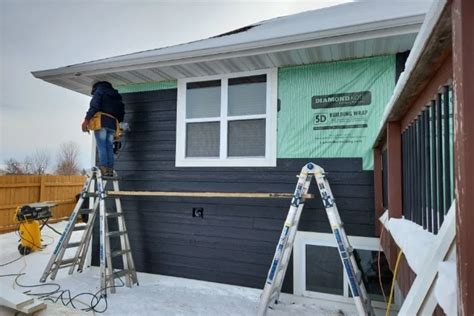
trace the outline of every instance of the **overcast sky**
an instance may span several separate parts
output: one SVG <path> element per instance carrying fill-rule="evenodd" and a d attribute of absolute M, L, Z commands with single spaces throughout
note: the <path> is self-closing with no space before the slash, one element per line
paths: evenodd
<path fill-rule="evenodd" d="M 74 141 L 80 146 L 80 158 L 81 168 L 90 166 L 91 136 L 80 132 L 80 125 L 88 106 L 89 97 L 47 83 L 33 77 L 31 71 L 48 69 L 113 56 L 182 43 L 209 37 L 256 22 L 267 19 L 345 2 L 340 0 L 294 1 L 144 1 L 123 0 L 119 1 L 92 1 L 0 0 L 0 165 L 8 158 L 22 160 L 37 149 L 48 150 L 53 159 L 61 142 Z"/>

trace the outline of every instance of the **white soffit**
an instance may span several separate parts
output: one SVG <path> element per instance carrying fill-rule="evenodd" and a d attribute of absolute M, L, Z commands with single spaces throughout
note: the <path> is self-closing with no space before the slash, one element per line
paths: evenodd
<path fill-rule="evenodd" d="M 350 3 L 273 19 L 254 24 L 235 31 L 195 42 L 94 61 L 60 68 L 33 72 L 34 76 L 54 84 L 82 93 L 88 94 L 92 80 L 106 80 L 117 86 L 136 83 L 142 83 L 260 69 L 366 57 L 403 52 L 411 48 L 431 1 L 370 1 Z"/>

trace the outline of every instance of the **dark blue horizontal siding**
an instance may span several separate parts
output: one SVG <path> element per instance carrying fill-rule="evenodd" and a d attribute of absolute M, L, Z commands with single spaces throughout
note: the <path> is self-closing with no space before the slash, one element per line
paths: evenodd
<path fill-rule="evenodd" d="M 123 197 L 122 201 L 136 267 L 140 271 L 246 286 L 262 288 L 289 206 L 289 199 L 256 199 L 169 197 Z M 296 176 L 307 162 L 313 161 L 325 169 L 348 234 L 363 236 L 374 236 L 373 182 L 372 172 L 362 170 L 362 160 L 358 158 L 326 158 L 278 159 L 276 167 L 253 168 L 249 167 L 175 168 L 176 89 L 122 95 L 126 104 L 126 119 L 132 129 L 124 138 L 124 145 L 116 163 L 116 170 L 122 178 L 121 190 L 153 191 L 278 192 L 293 193 L 297 180 Z M 300 230 L 324 232 L 330 232 L 329 224 L 314 182 L 309 192 L 316 194 L 316 199 L 307 201 L 300 224 Z M 292 291 L 292 266 L 291 263 L 283 286 L 285 291 Z M 192 207 L 203 207 L 205 218 L 192 218 Z M 96 235 L 93 247 L 98 247 Z M 99 259 L 95 256 L 92 261 L 97 264 Z"/>

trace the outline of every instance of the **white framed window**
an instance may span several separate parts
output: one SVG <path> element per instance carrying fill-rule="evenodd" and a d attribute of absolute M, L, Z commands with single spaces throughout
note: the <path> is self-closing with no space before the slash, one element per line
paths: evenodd
<path fill-rule="evenodd" d="M 276 126 L 277 104 L 277 68 L 264 70 L 205 77 L 178 79 L 178 86 L 176 145 L 176 167 L 225 166 L 276 166 Z"/>
<path fill-rule="evenodd" d="M 296 295 L 353 304 L 353 300 L 351 296 L 349 282 L 343 268 L 334 235 L 329 233 L 306 232 L 298 231 L 295 237 L 293 260 L 293 290 Z M 374 307 L 385 308 L 385 304 L 378 281 L 377 262 L 377 252 L 381 250 L 379 238 L 371 237 L 348 236 L 350 244 L 357 253 L 359 263 L 366 278 L 366 287 Z M 388 293 L 392 275 L 389 272 L 389 276 L 385 275 L 384 286 L 386 293 Z M 396 286 L 394 304 L 399 306 L 401 295 Z M 384 255 L 381 259 L 381 270 L 386 263 Z"/>

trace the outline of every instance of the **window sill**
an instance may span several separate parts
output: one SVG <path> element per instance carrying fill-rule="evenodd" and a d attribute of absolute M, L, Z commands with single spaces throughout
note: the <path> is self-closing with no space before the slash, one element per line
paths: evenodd
<path fill-rule="evenodd" d="M 183 159 L 175 161 L 175 166 L 178 167 L 276 167 L 276 158 L 230 158 L 226 159 L 212 158 L 194 158 L 190 159 Z"/>

